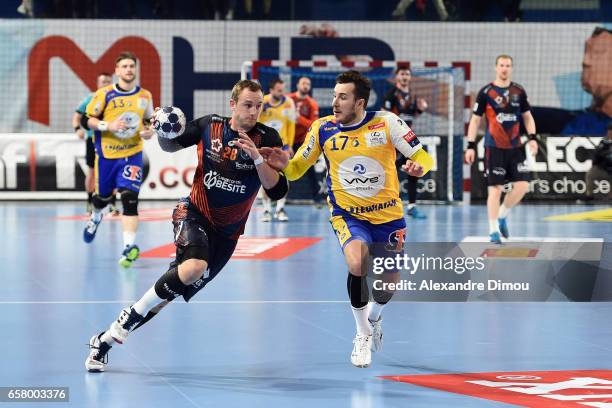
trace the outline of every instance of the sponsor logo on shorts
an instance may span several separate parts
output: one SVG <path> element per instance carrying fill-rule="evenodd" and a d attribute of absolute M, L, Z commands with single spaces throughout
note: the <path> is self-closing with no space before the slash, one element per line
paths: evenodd
<path fill-rule="evenodd" d="M 505 169 L 501 167 L 494 167 L 491 172 L 495 175 L 502 176 L 506 175 L 506 169 Z"/>
<path fill-rule="evenodd" d="M 404 244 L 406 232 L 405 228 L 404 228 L 391 232 L 388 238 L 388 242 L 385 247 L 386 250 L 391 251 L 398 252 L 402 251 Z"/>
<path fill-rule="evenodd" d="M 522 162 L 517 165 L 517 171 L 521 173 L 525 173 L 530 172 L 530 167 L 527 163 L 523 162 Z"/>
<path fill-rule="evenodd" d="M 138 166 L 132 165 L 126 165 L 123 170 L 122 174 L 123 178 L 129 180 L 134 181 L 138 181 L 138 182 L 142 181 L 142 168 Z"/>

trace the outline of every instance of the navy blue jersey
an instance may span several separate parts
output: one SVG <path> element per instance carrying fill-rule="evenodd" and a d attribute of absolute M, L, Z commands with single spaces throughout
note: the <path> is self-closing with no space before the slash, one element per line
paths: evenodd
<path fill-rule="evenodd" d="M 524 89 L 518 84 L 511 82 L 508 87 L 499 87 L 491 83 L 482 88 L 478 93 L 475 105 L 473 109 L 473 113 L 478 116 L 485 114 L 487 122 L 485 134 L 485 146 L 491 146 L 503 149 L 521 147 L 520 134 L 520 122 L 522 113 L 529 111 L 531 109 L 527 99 L 527 95 Z"/>
<path fill-rule="evenodd" d="M 414 120 L 418 114 L 423 113 L 417 107 L 417 98 L 409 92 L 405 92 L 396 87 L 393 87 L 385 94 L 382 106 L 384 110 L 394 113 L 400 117 L 408 126 L 412 126 Z"/>
<path fill-rule="evenodd" d="M 188 123 L 185 132 L 174 140 L 183 147 L 197 145 L 198 162 L 189 199 L 210 224 L 219 234 L 236 240 L 243 232 L 250 210 L 260 188 L 261 183 L 253 161 L 246 153 L 234 145 L 234 140 L 238 139 L 238 133 L 230 128 L 230 118 L 213 115 L 208 115 Z M 283 147 L 278 132 L 270 127 L 259 123 L 247 133 L 257 147 Z"/>

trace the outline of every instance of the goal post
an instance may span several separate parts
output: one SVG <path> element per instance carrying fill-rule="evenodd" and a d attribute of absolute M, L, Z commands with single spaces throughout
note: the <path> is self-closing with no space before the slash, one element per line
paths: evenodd
<path fill-rule="evenodd" d="M 281 78 L 285 83 L 287 92 L 294 91 L 300 76 L 306 76 L 311 79 L 312 87 L 311 94 L 318 103 L 321 117 L 332 114 L 331 105 L 336 75 L 349 69 L 356 69 L 372 81 L 372 90 L 367 110 L 379 110 L 385 93 L 394 85 L 394 72 L 397 67 L 409 67 L 412 73 L 411 90 L 414 95 L 425 100 L 429 108 L 414 120 L 412 127 L 425 147 L 435 160 L 435 165 L 431 173 L 418 181 L 419 200 L 441 202 L 461 201 L 462 197 L 463 183 L 463 174 L 462 157 L 465 122 L 466 83 L 464 69 L 459 66 L 434 66 L 430 63 L 417 63 L 409 61 L 394 61 L 308 60 L 304 61 L 292 60 L 257 60 L 243 62 L 241 72 L 241 78 L 259 80 L 267 94 L 267 83 L 274 78 Z M 406 176 L 401 172 L 400 179 L 402 198 L 406 198 Z"/>

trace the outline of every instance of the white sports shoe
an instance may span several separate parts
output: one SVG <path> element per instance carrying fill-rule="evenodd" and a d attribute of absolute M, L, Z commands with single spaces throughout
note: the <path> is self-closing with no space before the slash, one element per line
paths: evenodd
<path fill-rule="evenodd" d="M 366 368 L 370 366 L 371 362 L 371 349 L 372 335 L 364 335 L 356 334 L 356 335 L 353 341 L 354 345 L 353 350 L 351 354 L 351 363 L 355 366 L 361 368 Z"/>
<path fill-rule="evenodd" d="M 109 331 L 111 335 L 115 341 L 121 344 L 125 341 L 129 333 L 144 317 L 138 314 L 135 310 L 130 307 L 122 310 L 117 320 L 112 323 L 110 327 Z"/>
<path fill-rule="evenodd" d="M 261 221 L 264 222 L 268 222 L 272 221 L 272 215 L 269 210 L 268 212 L 267 210 L 262 214 Z"/>
<path fill-rule="evenodd" d="M 100 337 L 102 333 L 99 334 L 94 336 L 90 339 L 89 344 L 90 351 L 88 356 L 85 362 L 86 369 L 90 372 L 101 372 L 105 371 L 105 367 L 109 358 L 107 354 L 111 347 L 105 343 L 100 341 Z"/>
<path fill-rule="evenodd" d="M 276 211 L 275 216 L 276 219 L 281 222 L 287 222 L 289 219 L 287 214 L 284 209 L 279 209 L 281 210 Z"/>
<path fill-rule="evenodd" d="M 383 345 L 382 316 L 377 321 L 373 321 L 369 320 L 370 325 L 372 329 L 372 336 L 371 351 L 377 352 L 381 350 Z"/>

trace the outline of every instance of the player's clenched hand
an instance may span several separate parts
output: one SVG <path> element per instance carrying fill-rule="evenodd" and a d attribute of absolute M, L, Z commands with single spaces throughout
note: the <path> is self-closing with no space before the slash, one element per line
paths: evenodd
<path fill-rule="evenodd" d="M 402 170 L 409 174 L 410 175 L 415 177 L 419 177 L 423 175 L 423 167 L 419 164 L 416 162 L 411 160 L 407 160 L 405 164 L 402 166 Z"/>
<path fill-rule="evenodd" d="M 464 159 L 466 164 L 470 165 L 474 162 L 475 158 L 475 150 L 473 149 L 467 149 L 465 152 Z"/>
<path fill-rule="evenodd" d="M 268 165 L 278 171 L 282 170 L 287 167 L 289 160 L 289 152 L 281 149 L 280 147 L 273 147 L 275 148 L 267 147 L 262 147 L 259 151 L 263 157 L 266 161 Z"/>
<path fill-rule="evenodd" d="M 260 154 L 255 144 L 241 128 L 238 132 L 238 139 L 233 140 L 236 146 L 237 146 L 248 154 L 250 158 L 254 160 L 258 158 Z"/>
<path fill-rule="evenodd" d="M 417 109 L 421 111 L 426 111 L 428 107 L 428 105 L 424 98 L 417 98 Z"/>

